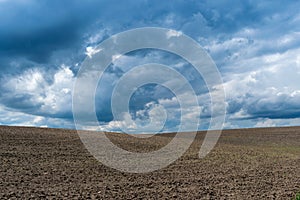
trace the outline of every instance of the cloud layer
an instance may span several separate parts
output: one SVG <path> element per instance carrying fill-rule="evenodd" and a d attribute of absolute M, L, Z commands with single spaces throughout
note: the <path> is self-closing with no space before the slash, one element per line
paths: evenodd
<path fill-rule="evenodd" d="M 295 125 L 300 125 L 300 25 L 299 2 L 295 1 L 221 1 L 162 1 L 77 1 L 61 1 L 14 0 L 0 2 L 0 124 L 42 126 L 74 128 L 72 112 L 72 91 L 77 72 L 86 56 L 90 57 L 102 50 L 95 48 L 97 44 L 114 34 L 128 29 L 151 26 L 170 28 L 178 32 L 170 32 L 170 37 L 186 34 L 201 44 L 214 60 L 222 75 L 226 94 L 227 114 L 225 128 Z M 198 129 L 207 128 L 211 116 L 210 96 L 202 78 L 197 75 L 191 65 L 178 56 L 162 51 L 149 49 L 136 51 L 116 58 L 97 87 L 95 104 L 100 127 L 88 123 L 83 127 L 110 131 L 119 130 L 124 126 L 133 127 L 138 123 L 144 124 L 152 118 L 160 121 L 161 112 L 158 105 L 165 107 L 168 118 L 163 131 L 175 131 L 178 127 L 180 119 L 180 108 L 176 97 L 167 89 L 158 85 L 146 85 L 136 91 L 130 102 L 130 115 L 125 115 L 123 120 L 113 120 L 110 104 L 112 91 L 120 78 L 134 66 L 149 63 L 160 63 L 170 66 L 182 74 L 191 84 L 201 105 L 201 124 Z M 198 114 L 191 108 L 188 115 L 182 117 L 193 123 Z M 154 72 L 148 76 L 159 76 Z"/>

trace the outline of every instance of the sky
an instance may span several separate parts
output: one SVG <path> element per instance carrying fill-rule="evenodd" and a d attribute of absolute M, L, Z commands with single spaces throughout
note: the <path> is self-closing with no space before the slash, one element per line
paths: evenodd
<path fill-rule="evenodd" d="M 267 127 L 300 125 L 300 1 L 250 1 L 246 0 L 192 1 L 175 0 L 171 1 L 145 0 L 135 1 L 57 0 L 46 1 L 34 0 L 0 0 L 0 125 L 32 126 L 62 128 L 75 128 L 72 110 L 72 96 L 77 74 L 85 58 L 93 55 L 96 46 L 113 35 L 130 29 L 148 27 L 158 27 L 172 29 L 187 35 L 199 43 L 213 59 L 222 77 L 226 98 L 226 116 L 223 128 Z M 159 63 L 167 65 L 175 69 L 189 81 L 195 91 L 201 110 L 199 129 L 207 129 L 211 118 L 216 116 L 211 115 L 210 97 L 202 77 L 196 76 L 195 70 L 187 61 L 172 53 L 153 49 L 145 49 L 131 52 L 114 60 L 100 81 L 96 91 L 95 104 L 99 126 L 94 124 L 82 124 L 81 128 L 109 131 L 118 131 L 125 127 L 134 127 L 134 123 L 146 124 L 153 119 L 160 123 L 162 114 L 160 107 L 163 106 L 168 115 L 162 131 L 176 131 L 180 123 L 180 108 L 176 96 L 167 88 L 160 85 L 150 84 L 138 88 L 131 98 L 129 105 L 129 114 L 120 119 L 115 119 L 112 114 L 111 105 L 112 92 L 118 81 L 134 66 L 149 63 Z M 190 109 L 184 119 L 193 123 L 198 116 L 194 109 Z M 151 71 L 148 76 L 156 76 L 155 71 Z"/>

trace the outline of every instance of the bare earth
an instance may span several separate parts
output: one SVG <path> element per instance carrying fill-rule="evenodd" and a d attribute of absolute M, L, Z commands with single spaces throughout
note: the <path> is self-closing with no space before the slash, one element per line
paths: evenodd
<path fill-rule="evenodd" d="M 205 132 L 199 132 L 195 141 L 187 153 L 177 161 L 166 168 L 148 174 L 136 174 L 124 173 L 108 168 L 93 158 L 84 147 L 75 131 L 70 130 L 15 127 L 0 126 L 0 155 L 1 159 L 0 176 L 0 199 L 111 199 L 130 199 L 134 198 L 141 199 L 168 199 L 172 198 L 185 199 L 293 199 L 300 190 L 300 127 L 230 130 L 223 132 L 218 144 L 210 154 L 202 160 L 197 157 Z M 153 151 L 168 143 L 174 135 L 168 134 L 157 136 L 150 139 L 139 139 L 124 135 L 110 133 L 109 136 L 114 143 L 125 149 L 140 152 Z"/>

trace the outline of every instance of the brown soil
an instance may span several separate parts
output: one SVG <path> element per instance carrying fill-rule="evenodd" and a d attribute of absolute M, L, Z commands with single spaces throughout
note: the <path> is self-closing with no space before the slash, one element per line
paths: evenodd
<path fill-rule="evenodd" d="M 202 160 L 197 157 L 205 132 L 199 132 L 195 141 L 185 155 L 168 167 L 151 173 L 141 174 L 123 173 L 105 166 L 93 158 L 84 147 L 75 131 L 70 130 L 15 127 L 0 127 L 0 155 L 1 159 L 0 176 L 0 199 L 27 199 L 31 198 L 38 199 L 142 199 L 169 199 L 173 198 L 182 199 L 292 199 L 300 189 L 300 127 L 256 129 L 229 130 L 223 132 L 218 144 L 210 154 Z M 155 150 L 166 144 L 172 139 L 173 135 L 169 134 L 157 136 L 150 139 L 139 139 L 124 135 L 116 134 L 108 134 L 112 141 L 121 147 L 132 151 L 145 152 Z"/>

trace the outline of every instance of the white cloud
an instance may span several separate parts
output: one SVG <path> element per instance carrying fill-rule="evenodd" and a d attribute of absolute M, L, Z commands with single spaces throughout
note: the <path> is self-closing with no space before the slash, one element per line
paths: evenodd
<path fill-rule="evenodd" d="M 256 122 L 258 123 L 254 126 L 257 127 L 274 127 L 277 125 L 272 121 L 274 120 L 269 119 L 265 119 L 264 121 L 262 118 L 262 121 Z"/>
<path fill-rule="evenodd" d="M 36 123 L 34 124 L 42 122 L 45 118 L 41 116 L 36 116 L 33 121 L 33 123 Z"/>
<path fill-rule="evenodd" d="M 112 62 L 114 63 L 119 59 L 122 57 L 123 57 L 123 55 L 119 54 L 115 54 L 117 55 L 113 55 L 112 58 Z M 124 57 L 125 57 L 126 56 L 124 56 Z"/>
<path fill-rule="evenodd" d="M 181 31 L 169 30 L 166 35 L 167 39 L 169 39 L 173 37 L 178 37 L 182 35 L 182 32 Z"/>
<path fill-rule="evenodd" d="M 92 58 L 93 55 L 101 51 L 102 51 L 102 49 L 98 49 L 95 47 L 88 46 L 90 47 L 86 47 L 86 51 L 85 54 L 90 58 Z"/>
<path fill-rule="evenodd" d="M 9 104 L 9 99 L 12 98 L 18 97 L 22 98 L 19 101 L 27 102 L 27 107 L 32 107 L 32 109 L 38 105 L 42 105 L 38 109 L 36 108 L 34 109 L 34 113 L 55 114 L 71 112 L 71 108 L 72 100 L 71 101 L 72 93 L 73 83 L 75 79 L 73 73 L 68 66 L 62 65 L 60 69 L 53 75 L 53 80 L 49 82 L 45 79 L 46 73 L 40 70 L 36 69 L 29 70 L 20 75 L 13 77 L 6 77 L 6 81 L 2 86 L 5 90 L 9 91 L 10 97 L 6 96 L 2 98 L 6 98 Z"/>
<path fill-rule="evenodd" d="M 231 106 L 239 106 L 238 110 L 234 110 L 230 118 L 237 118 L 260 117 L 255 114 L 262 113 L 259 115 L 269 115 L 276 118 L 280 116 L 284 117 L 288 117 L 289 112 L 293 115 L 300 107 L 300 98 L 299 94 L 300 86 L 299 78 L 300 66 L 297 61 L 300 49 L 294 49 L 281 54 L 277 53 L 257 57 L 254 59 L 249 59 L 246 61 L 240 63 L 240 67 L 249 66 L 247 67 L 253 70 L 241 73 L 237 72 L 235 73 L 231 72 L 226 74 L 224 86 L 228 103 L 232 102 Z"/>
<path fill-rule="evenodd" d="M 55 73 L 53 83 L 49 85 L 45 91 L 43 102 L 43 106 L 42 108 L 44 112 L 47 112 L 47 110 L 52 110 L 52 113 L 65 112 L 71 112 L 71 108 L 72 100 L 71 98 L 73 85 L 75 78 L 73 73 L 68 67 L 64 66 L 62 66 L 62 67 L 59 71 Z"/>
<path fill-rule="evenodd" d="M 155 102 L 151 102 L 147 104 L 146 104 L 144 110 L 140 110 L 136 111 L 137 115 L 137 117 L 134 121 L 129 113 L 123 113 L 122 117 L 123 118 L 118 120 L 114 120 L 106 124 L 103 124 L 99 126 L 98 130 L 105 131 L 123 131 L 127 133 L 131 133 L 133 134 L 138 133 L 143 134 L 148 133 L 148 134 L 152 133 L 156 133 L 161 131 L 164 125 L 166 118 L 166 113 L 163 108 L 159 105 L 154 103 Z M 92 126 L 89 128 L 94 129 L 96 128 Z"/>
<path fill-rule="evenodd" d="M 44 117 L 27 114 L 20 112 L 14 110 L 8 109 L 2 106 L 0 106 L 0 117 L 1 121 L 0 124 L 18 126 L 31 126 L 44 127 L 48 127 L 47 122 L 47 121 Z"/>

